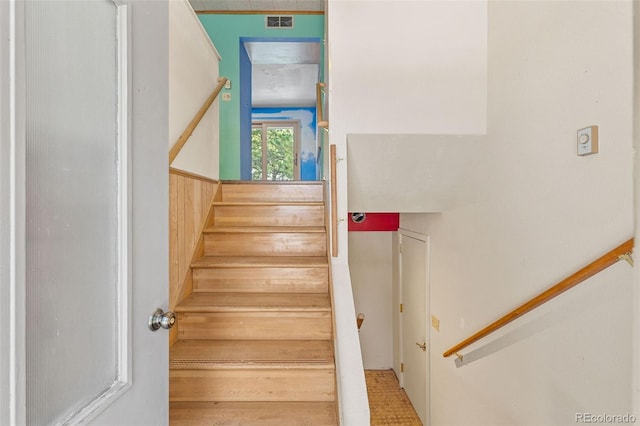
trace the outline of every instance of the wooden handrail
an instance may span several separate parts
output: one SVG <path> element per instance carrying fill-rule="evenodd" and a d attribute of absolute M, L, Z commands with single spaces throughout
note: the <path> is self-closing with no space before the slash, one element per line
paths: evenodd
<path fill-rule="evenodd" d="M 331 241 L 332 257 L 338 257 L 338 235 L 337 220 L 338 222 L 337 213 L 337 183 L 336 160 L 337 162 L 336 153 L 336 145 L 332 144 L 330 147 L 330 173 L 331 183 L 330 187 L 331 195 L 331 225 L 332 237 Z"/>
<path fill-rule="evenodd" d="M 322 97 L 322 89 L 327 85 L 320 81 L 316 86 L 316 103 L 317 125 L 319 127 L 328 128 L 328 121 L 324 120 L 324 115 Z"/>
<path fill-rule="evenodd" d="M 586 266 L 545 291 L 536 296 L 496 321 L 444 352 L 443 356 L 448 357 L 456 353 L 462 349 L 474 343 L 534 309 L 584 281 L 616 263 L 620 260 L 625 259 L 633 252 L 634 240 L 630 239 L 624 243 L 595 260 Z"/>
<path fill-rule="evenodd" d="M 179 138 L 169 151 L 169 164 L 171 164 L 185 144 L 208 110 L 227 82 L 227 78 L 223 77 L 218 78 L 218 83 L 211 94 L 206 100 L 196 114 Z"/>

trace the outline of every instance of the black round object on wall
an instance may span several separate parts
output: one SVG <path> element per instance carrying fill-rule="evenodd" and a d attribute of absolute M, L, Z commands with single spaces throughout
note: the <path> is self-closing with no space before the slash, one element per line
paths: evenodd
<path fill-rule="evenodd" d="M 361 223 L 365 221 L 366 217 L 366 213 L 351 213 L 351 220 L 355 223 Z"/>

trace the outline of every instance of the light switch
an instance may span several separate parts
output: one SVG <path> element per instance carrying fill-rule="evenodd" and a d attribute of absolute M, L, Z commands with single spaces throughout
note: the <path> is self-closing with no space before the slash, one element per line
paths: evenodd
<path fill-rule="evenodd" d="M 598 152 L 598 126 L 592 126 L 578 130 L 577 135 L 577 155 L 582 156 L 593 154 Z"/>
<path fill-rule="evenodd" d="M 231 80 L 228 79 L 225 84 L 224 88 L 227 89 L 231 89 Z"/>

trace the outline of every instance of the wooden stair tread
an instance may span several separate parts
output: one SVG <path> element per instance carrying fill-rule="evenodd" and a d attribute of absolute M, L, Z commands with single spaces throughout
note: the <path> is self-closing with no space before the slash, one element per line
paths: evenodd
<path fill-rule="evenodd" d="M 243 185 L 293 185 L 310 186 L 323 185 L 323 181 L 306 181 L 299 180 L 279 181 L 257 180 L 222 180 L 221 182 L 226 185 L 228 184 Z"/>
<path fill-rule="evenodd" d="M 236 256 L 205 256 L 192 263 L 192 267 L 197 268 L 229 268 L 254 267 L 328 267 L 328 262 L 327 257 L 323 256 L 254 256 L 250 257 Z"/>
<path fill-rule="evenodd" d="M 215 226 L 203 230 L 204 233 L 279 233 L 323 233 L 326 231 L 324 226 Z"/>
<path fill-rule="evenodd" d="M 219 187 L 198 247 L 198 255 L 204 255 L 191 263 L 191 281 L 188 296 L 173 308 L 178 317 L 176 342 L 170 348 L 169 395 L 171 424 L 180 425 L 334 425 L 338 423 L 337 414 L 331 302 L 328 290 L 328 261 L 324 202 L 325 182 L 269 182 L 223 181 Z"/>
<path fill-rule="evenodd" d="M 282 311 L 326 312 L 331 311 L 329 294 L 299 293 L 295 294 L 287 293 L 193 293 L 175 307 L 175 312 L 249 312 Z"/>
<path fill-rule="evenodd" d="M 170 402 L 170 424 L 176 426 L 205 426 L 216 425 L 239 426 L 309 426 L 313 425 L 320 426 L 337 425 L 335 403 L 331 402 Z"/>
<path fill-rule="evenodd" d="M 296 340 L 287 341 L 271 340 L 180 340 L 170 349 L 170 368 L 187 369 L 199 368 L 203 369 L 218 368 L 334 368 L 334 362 L 332 346 L 330 341 Z"/>
<path fill-rule="evenodd" d="M 278 202 L 256 201 L 255 202 L 249 201 L 215 201 L 211 204 L 214 206 L 244 206 L 248 207 L 257 206 L 268 206 L 266 207 L 275 206 L 322 206 L 325 204 L 320 201 L 290 201 L 287 200 Z"/>

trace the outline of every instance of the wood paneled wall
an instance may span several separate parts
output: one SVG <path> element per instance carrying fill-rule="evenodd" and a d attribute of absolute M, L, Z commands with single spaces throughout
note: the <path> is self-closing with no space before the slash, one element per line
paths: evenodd
<path fill-rule="evenodd" d="M 169 306 L 172 311 L 178 302 L 191 293 L 192 289 L 191 271 L 190 266 L 193 260 L 199 256 L 203 250 L 202 229 L 208 224 L 211 213 L 211 203 L 219 192 L 219 183 L 211 179 L 170 168 L 169 227 Z M 177 328 L 172 328 L 170 335 L 171 345 L 177 338 Z"/>

